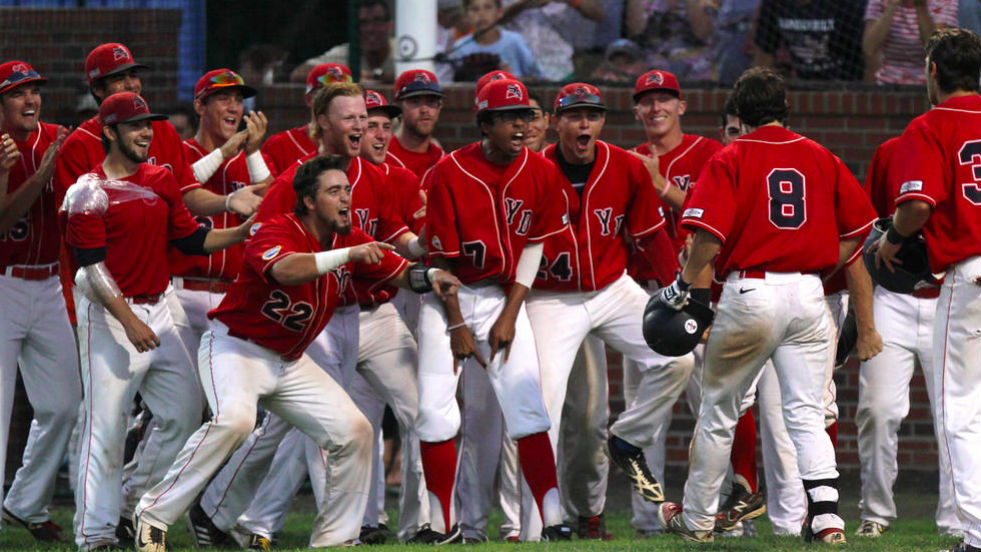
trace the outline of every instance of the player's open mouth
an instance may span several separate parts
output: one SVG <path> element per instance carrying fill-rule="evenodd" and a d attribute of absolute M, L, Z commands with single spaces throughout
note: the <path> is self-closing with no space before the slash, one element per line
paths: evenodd
<path fill-rule="evenodd" d="M 510 141 L 512 145 L 516 148 L 523 147 L 525 138 L 525 132 L 517 132 L 513 134 L 512 133 Z"/>
<path fill-rule="evenodd" d="M 237 127 L 238 125 L 238 121 L 233 117 L 227 117 L 223 119 L 224 123 L 232 127 Z"/>
<path fill-rule="evenodd" d="M 577 148 L 582 151 L 587 149 L 592 139 L 591 135 L 585 134 L 577 137 L 576 142 Z"/>
<path fill-rule="evenodd" d="M 32 118 L 36 116 L 36 112 L 37 111 L 33 110 L 22 111 L 22 116 L 26 118 Z"/>
<path fill-rule="evenodd" d="M 352 146 L 357 150 L 360 146 L 360 142 L 362 137 L 359 133 L 355 135 L 351 135 L 349 136 L 349 140 Z"/>
<path fill-rule="evenodd" d="M 371 145 L 372 149 L 373 149 L 378 152 L 379 152 L 383 151 L 385 147 L 385 143 L 376 143 Z"/>
<path fill-rule="evenodd" d="M 142 148 L 148 148 L 150 144 L 150 141 L 134 141 L 134 146 Z"/>

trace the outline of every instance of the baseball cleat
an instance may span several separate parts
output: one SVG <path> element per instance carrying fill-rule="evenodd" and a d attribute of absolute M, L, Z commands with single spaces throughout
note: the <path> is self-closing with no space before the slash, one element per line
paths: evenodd
<path fill-rule="evenodd" d="M 49 519 L 43 522 L 29 522 L 16 516 L 5 507 L 2 507 L 2 516 L 3 520 L 20 526 L 28 530 L 35 540 L 42 542 L 66 542 L 61 533 L 62 530 L 60 526 Z"/>
<path fill-rule="evenodd" d="M 856 536 L 874 538 L 880 537 L 883 533 L 889 529 L 889 526 L 870 520 L 863 520 L 855 533 Z"/>
<path fill-rule="evenodd" d="M 572 530 L 568 525 L 562 524 L 556 524 L 558 525 L 553 525 L 543 528 L 541 536 L 543 541 L 547 542 L 570 541 L 572 537 Z"/>
<path fill-rule="evenodd" d="M 635 491 L 639 493 L 644 499 L 650 502 L 659 503 L 665 500 L 663 488 L 659 481 L 651 473 L 642 450 L 615 435 L 611 435 L 607 442 L 607 454 L 613 463 L 628 476 Z"/>
<path fill-rule="evenodd" d="M 614 536 L 607 531 L 605 515 L 602 513 L 596 516 L 586 517 L 579 516 L 577 526 L 577 538 L 584 540 L 597 540 L 604 541 L 613 540 Z"/>
<path fill-rule="evenodd" d="M 84 552 L 115 552 L 129 550 L 131 550 L 112 540 L 102 540 L 91 544 L 84 548 Z"/>
<path fill-rule="evenodd" d="M 118 521 L 115 531 L 116 538 L 120 542 L 128 542 L 135 539 L 135 529 L 131 518 L 121 516 Z"/>
<path fill-rule="evenodd" d="M 197 547 L 209 547 L 226 546 L 232 543 L 230 535 L 222 531 L 216 526 L 208 515 L 204 511 L 199 502 L 195 502 L 189 510 L 187 515 L 188 529 L 192 536 Z"/>
<path fill-rule="evenodd" d="M 942 551 L 940 552 L 981 552 L 981 548 L 972 546 L 967 544 L 962 540 L 950 549 Z"/>
<path fill-rule="evenodd" d="M 458 525 L 454 525 L 450 531 L 446 534 L 440 533 L 432 529 L 430 525 L 426 524 L 421 528 L 414 537 L 406 542 L 412 544 L 421 544 L 442 545 L 454 543 L 462 541 L 462 533 Z"/>
<path fill-rule="evenodd" d="M 829 528 L 818 532 L 820 533 L 813 534 L 810 540 L 812 542 L 822 542 L 831 545 L 845 545 L 847 542 L 843 529 L 833 528 Z"/>
<path fill-rule="evenodd" d="M 670 502 L 664 502 L 658 506 L 658 517 L 663 527 L 668 531 L 676 534 L 686 541 L 700 543 L 710 543 L 714 541 L 714 534 L 713 530 L 691 530 L 686 526 L 682 516 L 683 508 L 681 504 Z"/>
<path fill-rule="evenodd" d="M 166 552 L 166 530 L 161 529 L 144 522 L 142 518 L 138 518 L 136 525 L 136 534 L 135 541 L 137 552 Z"/>
<path fill-rule="evenodd" d="M 732 492 L 717 514 L 715 522 L 715 531 L 720 533 L 733 530 L 740 521 L 753 519 L 763 515 L 766 511 L 765 493 L 761 491 L 752 494 L 742 484 L 734 483 Z"/>
<path fill-rule="evenodd" d="M 272 545 L 270 539 L 261 535 L 254 533 L 250 535 L 246 548 L 252 550 L 268 551 L 272 549 Z"/>
<path fill-rule="evenodd" d="M 362 526 L 359 536 L 359 540 L 364 544 L 369 545 L 373 545 L 384 544 L 392 537 L 392 533 L 385 524 L 380 524 L 377 526 Z"/>

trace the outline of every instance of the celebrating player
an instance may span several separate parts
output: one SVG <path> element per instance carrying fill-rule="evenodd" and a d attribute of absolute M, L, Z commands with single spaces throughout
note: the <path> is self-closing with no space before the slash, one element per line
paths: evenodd
<path fill-rule="evenodd" d="M 21 467 L 17 472 L 3 505 L 3 520 L 23 526 L 39 541 L 61 541 L 60 526 L 51 521 L 47 508 L 54 492 L 56 475 L 63 459 L 77 414 L 81 388 L 75 352 L 70 345 L 74 338 L 64 307 L 58 261 L 60 243 L 54 197 L 51 181 L 56 157 L 68 132 L 62 127 L 40 122 L 42 102 L 40 87 L 46 80 L 24 61 L 10 61 L 0 65 L 0 130 L 2 136 L 0 175 L 7 181 L 0 185 L 0 311 L 0 332 L 4 337 L 0 346 L 0 449 L 0 466 L 5 465 L 14 387 L 18 366 L 34 413 Z"/>
<path fill-rule="evenodd" d="M 477 121 L 484 138 L 442 159 L 430 173 L 427 230 L 432 261 L 456 273 L 465 284 L 458 295 L 442 305 L 427 297 L 420 312 L 419 344 L 420 356 L 419 380 L 420 410 L 417 427 L 422 444 L 423 465 L 431 500 L 434 532 L 440 533 L 437 543 L 452 542 L 460 538 L 452 497 L 457 459 L 454 439 L 460 426 L 460 416 L 455 397 L 459 366 L 471 360 L 485 366 L 504 414 L 509 435 L 517 440 L 521 467 L 543 519 L 545 540 L 568 540 L 571 530 L 562 524 L 552 448 L 546 434 L 550 424 L 539 390 L 539 365 L 523 300 L 533 283 L 541 258 L 542 240 L 565 229 L 569 221 L 553 166 L 523 146 L 523 132 L 530 110 L 527 91 L 521 82 L 505 79 L 489 83 L 478 94 Z"/>
<path fill-rule="evenodd" d="M 443 105 L 444 94 L 435 75 L 431 72 L 424 70 L 410 70 L 401 74 L 396 81 L 394 88 L 394 96 L 397 104 L 402 110 L 402 123 L 398 132 L 392 139 L 388 154 L 389 160 L 395 165 L 407 168 L 421 178 L 445 153 L 434 141 L 432 136 Z"/>
<path fill-rule="evenodd" d="M 357 541 L 368 492 L 372 438 L 371 426 L 337 382 L 303 352 L 321 332 L 344 294 L 349 277 L 369 278 L 380 284 L 390 282 L 422 292 L 434 289 L 439 298 L 453 297 L 460 282 L 447 272 L 408 262 L 388 251 L 394 247 L 372 241 L 363 231 L 352 229 L 350 184 L 345 173 L 346 160 L 339 156 L 320 156 L 305 163 L 295 174 L 296 205 L 293 213 L 275 216 L 262 223 L 247 247 L 243 271 L 218 308 L 210 312 L 211 329 L 204 335 L 199 353 L 200 372 L 214 416 L 190 438 L 164 480 L 148 491 L 139 504 L 136 544 L 140 552 L 166 552 L 166 530 L 187 509 L 215 471 L 252 430 L 256 420 L 256 405 L 260 404 L 313 438 L 328 454 L 327 498 L 331 508 L 319 513 L 323 533 L 310 546 L 337 546 Z"/>
<path fill-rule="evenodd" d="M 785 423 L 797 450 L 799 469 L 808 498 L 808 538 L 834 544 L 844 543 L 844 523 L 837 513 L 837 472 L 832 443 L 825 432 L 822 395 L 827 373 L 834 360 L 834 335 L 818 273 L 839 267 L 849 259 L 873 221 L 874 213 L 856 180 L 838 158 L 815 143 L 784 128 L 788 111 L 784 81 L 770 69 L 747 70 L 734 87 L 733 96 L 741 122 L 755 130 L 715 155 L 703 171 L 680 221 L 695 232 L 691 253 L 679 278 L 659 294 L 664 304 L 679 309 L 687 303 L 691 282 L 704 281 L 714 258 L 717 276 L 726 280 L 706 349 L 701 406 L 690 455 L 691 461 L 683 505 L 665 501 L 658 510 L 663 526 L 690 541 L 712 542 L 721 483 L 728 466 L 734 430 L 743 400 L 767 360 L 772 358 L 781 385 Z"/>
<path fill-rule="evenodd" d="M 76 542 L 83 551 L 116 544 L 115 529 L 120 510 L 122 464 L 125 430 L 125 413 L 138 391 L 157 419 L 159 447 L 153 458 L 143 458 L 153 466 L 149 473 L 152 482 L 163 477 L 165 468 L 200 421 L 199 388 L 188 354 L 181 342 L 165 297 L 169 282 L 165 247 L 169 242 L 187 254 L 202 255 L 240 243 L 247 237 L 248 224 L 221 230 L 208 230 L 199 226 L 189 214 L 172 173 L 163 167 L 147 164 L 154 133 L 151 122 L 167 117 L 151 113 L 145 101 L 133 92 L 121 92 L 105 98 L 98 113 L 107 152 L 103 163 L 71 187 L 65 197 L 66 239 L 81 267 L 75 285 L 84 296 L 78 298 L 79 335 L 85 418 L 81 438 L 81 455 L 76 492 Z"/>
<path fill-rule="evenodd" d="M 941 392 L 937 428 L 948 446 L 939 453 L 947 455 L 951 468 L 955 503 L 967 529 L 963 539 L 950 552 L 981 552 L 981 460 L 976 452 L 981 448 L 981 343 L 977 338 L 978 321 L 981 317 L 981 200 L 981 98 L 978 86 L 981 67 L 981 41 L 974 33 L 961 29 L 941 29 L 932 34 L 926 46 L 927 92 L 933 109 L 913 120 L 901 137 L 895 154 L 897 161 L 893 177 L 900 187 L 892 228 L 879 242 L 875 261 L 891 270 L 902 241 L 923 229 L 931 272 L 947 272 L 937 304 L 933 342 L 933 366 L 942 367 L 934 383 Z"/>

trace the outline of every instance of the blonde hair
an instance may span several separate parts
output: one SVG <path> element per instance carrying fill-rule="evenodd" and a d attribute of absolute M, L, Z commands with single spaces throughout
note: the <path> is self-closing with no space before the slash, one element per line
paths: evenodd
<path fill-rule="evenodd" d="M 314 120 L 318 119 L 320 115 L 326 115 L 329 109 L 330 104 L 334 98 L 343 96 L 350 97 L 364 97 L 364 89 L 360 84 L 347 82 L 341 83 L 332 83 L 328 84 L 316 92 L 311 109 Z M 322 136 L 322 131 L 318 123 L 313 130 L 313 136 L 319 140 Z"/>

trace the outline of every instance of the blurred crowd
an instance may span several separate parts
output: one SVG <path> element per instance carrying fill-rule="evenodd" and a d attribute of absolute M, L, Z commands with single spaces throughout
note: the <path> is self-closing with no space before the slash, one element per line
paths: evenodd
<path fill-rule="evenodd" d="M 438 37 L 437 74 L 442 82 L 469 81 L 495 68 L 508 71 L 527 81 L 563 82 L 576 79 L 625 83 L 651 66 L 669 70 L 685 81 L 730 84 L 749 66 L 775 66 L 791 79 L 814 81 L 851 81 L 891 85 L 923 85 L 923 43 L 935 28 L 960 26 L 981 33 L 981 0 L 438 0 Z M 363 82 L 392 82 L 394 70 L 394 15 L 387 0 L 363 0 L 358 10 Z M 311 67 L 324 62 L 347 63 L 348 44 L 339 45 L 301 64 L 291 71 L 291 80 L 301 82 Z"/>

